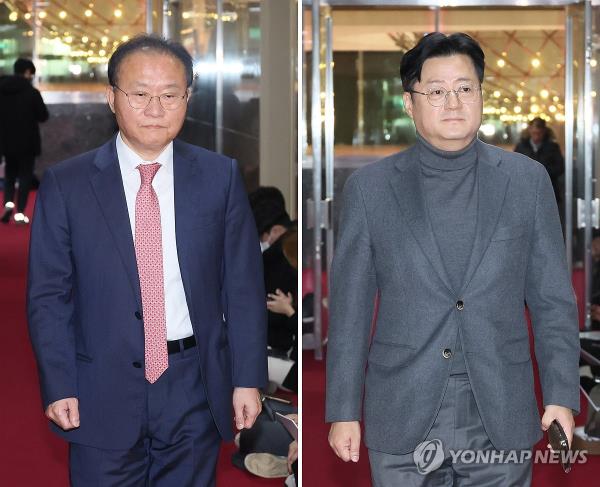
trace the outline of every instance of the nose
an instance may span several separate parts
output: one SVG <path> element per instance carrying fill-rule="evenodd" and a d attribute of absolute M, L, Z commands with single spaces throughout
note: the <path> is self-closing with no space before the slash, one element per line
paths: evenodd
<path fill-rule="evenodd" d="M 152 97 L 144 112 L 147 115 L 157 117 L 164 115 L 164 109 L 161 104 L 159 96 L 154 96 L 156 97 Z"/>
<path fill-rule="evenodd" d="M 456 91 L 452 90 L 451 90 L 446 93 L 445 104 L 445 106 L 449 108 L 455 108 L 459 106 L 460 106 L 461 102 Z"/>

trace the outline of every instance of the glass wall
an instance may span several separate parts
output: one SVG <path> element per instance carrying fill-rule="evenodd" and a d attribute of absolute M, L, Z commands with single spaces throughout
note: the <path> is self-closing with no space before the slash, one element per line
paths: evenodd
<path fill-rule="evenodd" d="M 36 83 L 51 110 L 51 120 L 42 126 L 42 139 L 53 139 L 52 147 L 47 143 L 38 164 L 41 173 L 46 166 L 77 153 L 101 145 L 116 129 L 113 118 L 106 106 L 104 92 L 107 81 L 107 63 L 110 56 L 120 43 L 141 32 L 151 31 L 182 43 L 193 57 L 195 77 L 186 122 L 180 136 L 187 141 L 238 159 L 248 189 L 254 189 L 259 183 L 259 139 L 261 8 L 261 0 L 154 0 L 150 2 L 127 0 L 120 2 L 54 2 L 31 0 L 27 1 L 5 1 L 0 4 L 0 74 L 12 74 L 12 65 L 17 57 L 32 58 L 37 67 Z M 153 9 L 148 17 L 146 9 L 148 4 Z"/>

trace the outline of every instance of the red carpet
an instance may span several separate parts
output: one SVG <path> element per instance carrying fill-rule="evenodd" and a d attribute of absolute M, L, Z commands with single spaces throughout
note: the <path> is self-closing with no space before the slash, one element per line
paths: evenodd
<path fill-rule="evenodd" d="M 26 274 L 29 227 L 16 227 L 12 222 L 8 225 L 0 224 L 0 339 L 3 348 L 0 354 L 0 388 L 2 395 L 0 402 L 0 412 L 3 422 L 0 446 L 0 464 L 2 468 L 0 475 L 0 485 L 8 487 L 68 487 L 67 460 L 67 444 L 50 432 L 42 411 L 36 367 L 29 341 L 26 322 L 25 303 Z M 230 457 L 236 447 L 231 443 L 222 446 L 218 468 L 218 487 L 234 487 L 283 486 L 283 479 L 262 479 L 241 471 L 231 465 Z M 33 193 L 26 214 L 32 215 L 34 194 Z"/>
<path fill-rule="evenodd" d="M 325 360 L 321 362 L 315 361 L 312 350 L 303 353 L 303 430 L 311 433 L 303 435 L 303 480 L 308 487 L 367 487 L 371 485 L 367 450 L 362 446 L 359 463 L 345 463 L 338 459 L 329 446 L 327 439 L 329 428 L 324 422 Z M 600 457 L 588 456 L 586 464 L 575 464 L 569 474 L 565 474 L 559 464 L 534 464 L 532 487 L 583 487 L 600 485 Z M 585 397 L 581 395 L 582 412 L 575 418 L 577 427 L 585 423 L 587 416 L 587 403 Z M 574 285 L 578 298 L 582 295 L 581 276 L 575 276 Z M 537 365 L 534 363 L 536 381 L 535 385 L 540 409 L 541 390 L 537 376 Z M 548 441 L 544 438 L 536 445 L 536 449 L 545 449 Z"/>

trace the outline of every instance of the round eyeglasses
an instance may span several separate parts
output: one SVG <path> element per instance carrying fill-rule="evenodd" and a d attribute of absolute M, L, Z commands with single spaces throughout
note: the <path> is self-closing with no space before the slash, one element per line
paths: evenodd
<path fill-rule="evenodd" d="M 437 107 L 443 106 L 446 102 L 448 95 L 453 92 L 461 103 L 472 103 L 477 101 L 480 91 L 481 91 L 479 87 L 471 85 L 463 85 L 454 90 L 447 90 L 444 88 L 435 88 L 426 93 L 413 90 L 409 92 L 426 96 L 428 101 L 432 106 Z"/>
<path fill-rule="evenodd" d="M 126 97 L 131 108 L 136 109 L 144 109 L 149 105 L 153 98 L 157 98 L 162 108 L 166 110 L 174 110 L 180 108 L 188 96 L 187 92 L 182 95 L 170 93 L 167 93 L 155 96 L 145 92 L 137 91 L 127 93 L 115 84 L 112 86 L 122 92 Z"/>

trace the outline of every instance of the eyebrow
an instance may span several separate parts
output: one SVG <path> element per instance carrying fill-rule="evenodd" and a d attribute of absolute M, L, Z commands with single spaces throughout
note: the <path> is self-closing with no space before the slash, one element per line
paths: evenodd
<path fill-rule="evenodd" d="M 141 81 L 137 81 L 133 83 L 135 87 L 143 88 L 147 88 L 151 86 Z M 180 86 L 180 85 L 176 83 L 170 83 L 168 84 L 163 86 L 162 89 L 177 88 L 181 87 Z"/>
<path fill-rule="evenodd" d="M 435 79 L 424 82 L 424 84 L 441 83 L 445 83 L 446 81 L 447 80 L 441 80 Z M 473 79 L 469 78 L 466 78 L 462 77 L 464 78 L 459 78 L 455 80 L 453 80 L 454 82 L 459 81 L 466 81 L 473 82 Z"/>

